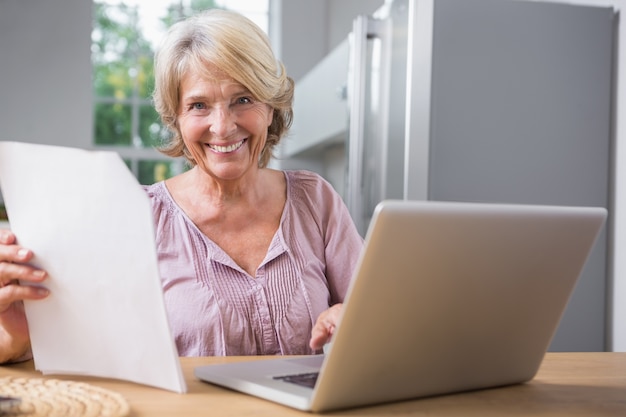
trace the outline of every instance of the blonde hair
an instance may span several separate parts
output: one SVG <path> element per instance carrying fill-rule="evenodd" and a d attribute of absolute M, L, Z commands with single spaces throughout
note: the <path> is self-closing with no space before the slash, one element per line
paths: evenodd
<path fill-rule="evenodd" d="M 269 105 L 273 110 L 273 119 L 269 127 L 266 143 L 259 157 L 259 167 L 266 167 L 273 155 L 274 148 L 291 126 L 293 114 L 292 106 L 294 90 L 294 82 L 286 73 L 284 65 L 275 58 L 268 37 L 257 25 L 247 18 L 235 12 L 217 9 L 210 9 L 172 25 L 155 57 L 155 90 L 153 96 L 155 108 L 159 114 L 163 123 L 173 134 L 170 140 L 158 149 L 165 154 L 174 157 L 184 156 L 191 165 L 196 164 L 184 143 L 176 121 L 180 102 L 179 91 L 181 80 L 189 70 L 197 71 L 208 78 L 215 77 L 216 70 L 246 87 L 256 99 Z"/>

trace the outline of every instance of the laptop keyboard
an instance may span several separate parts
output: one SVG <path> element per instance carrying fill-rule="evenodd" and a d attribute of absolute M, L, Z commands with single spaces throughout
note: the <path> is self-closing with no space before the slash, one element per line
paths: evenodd
<path fill-rule="evenodd" d="M 312 388 L 314 388 L 316 382 L 319 374 L 319 372 L 311 372 L 307 373 L 297 374 L 292 375 L 276 376 L 272 379 L 280 380 L 302 386 Z"/>

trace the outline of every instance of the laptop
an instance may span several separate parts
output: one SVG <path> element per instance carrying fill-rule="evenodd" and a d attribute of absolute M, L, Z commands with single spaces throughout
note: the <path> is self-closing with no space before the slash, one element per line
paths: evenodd
<path fill-rule="evenodd" d="M 195 376 L 201 380 L 306 411 L 322 412 L 522 383 L 531 380 L 538 370 L 582 269 L 607 216 L 605 208 L 442 202 L 382 201 L 375 210 L 335 333 L 325 355 L 297 356 L 208 365 L 195 368 Z"/>

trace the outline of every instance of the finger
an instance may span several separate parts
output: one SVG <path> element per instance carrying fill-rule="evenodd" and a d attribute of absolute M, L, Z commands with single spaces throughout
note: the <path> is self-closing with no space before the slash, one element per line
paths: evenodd
<path fill-rule="evenodd" d="M 28 262 L 33 256 L 33 252 L 16 244 L 16 237 L 10 230 L 0 229 L 0 261 L 19 262 Z"/>
<path fill-rule="evenodd" d="M 0 288 L 0 312 L 4 311 L 14 302 L 22 300 L 36 300 L 44 298 L 49 295 L 49 290 L 44 287 L 26 285 L 10 284 Z"/>
<path fill-rule="evenodd" d="M 317 350 L 323 348 L 324 345 L 329 342 L 331 338 L 335 328 L 334 322 L 327 319 L 327 315 L 323 316 L 325 317 L 320 316 L 320 318 L 312 330 L 311 335 L 310 343 L 309 344 L 312 349 Z"/>
<path fill-rule="evenodd" d="M 32 259 L 34 254 L 31 250 L 24 248 L 18 245 L 12 245 L 14 244 L 6 245 L 0 244 L 0 261 L 15 262 L 27 262 Z"/>
<path fill-rule="evenodd" d="M 0 229 L 0 244 L 9 245 L 14 244 L 16 241 L 15 235 L 9 230 L 5 229 Z"/>
<path fill-rule="evenodd" d="M 9 262 L 0 262 L 0 286 L 6 285 L 15 280 L 22 280 L 37 283 L 41 282 L 47 278 L 47 274 L 45 271 L 32 267 L 33 266 Z"/>
<path fill-rule="evenodd" d="M 323 349 L 323 347 L 331 341 L 332 337 L 332 331 L 328 331 L 324 330 L 324 331 L 315 332 L 312 336 L 309 344 L 310 348 L 314 350 L 318 350 Z"/>
<path fill-rule="evenodd" d="M 312 349 L 317 350 L 322 348 L 326 343 L 330 342 L 336 326 L 339 321 L 342 309 L 342 304 L 339 303 L 332 306 L 320 314 L 311 332 L 311 338 L 309 344 Z"/>
<path fill-rule="evenodd" d="M 309 344 L 310 348 L 314 350 L 318 350 L 323 348 L 324 344 L 328 341 L 328 334 L 324 328 L 319 328 L 315 327 L 312 332 L 311 338 Z"/>

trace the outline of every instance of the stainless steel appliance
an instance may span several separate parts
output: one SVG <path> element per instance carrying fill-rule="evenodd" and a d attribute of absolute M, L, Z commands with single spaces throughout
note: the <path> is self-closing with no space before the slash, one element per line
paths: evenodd
<path fill-rule="evenodd" d="M 311 163 L 341 191 L 359 229 L 364 235 L 374 207 L 383 198 L 419 200 L 499 202 L 610 207 L 614 47 L 617 18 L 613 8 L 527 0 L 391 0 L 370 16 L 357 16 L 350 37 L 297 85 L 294 133 L 284 155 Z M 607 293 L 610 289 L 608 232 L 604 231 L 594 249 L 563 318 L 550 350 L 601 351 L 607 348 Z M 342 101 L 344 88 L 347 100 Z"/>

